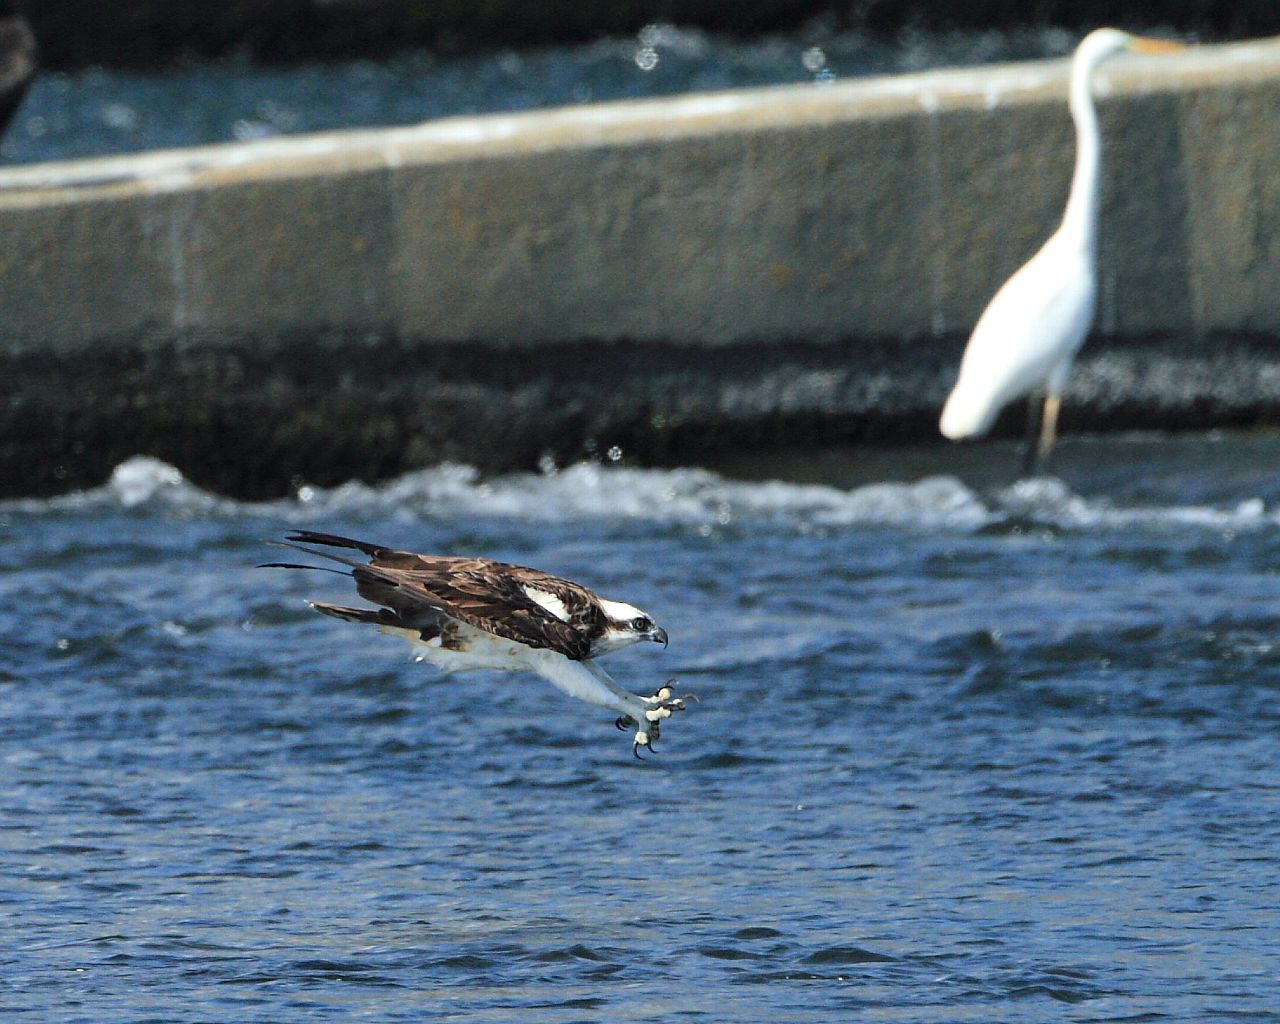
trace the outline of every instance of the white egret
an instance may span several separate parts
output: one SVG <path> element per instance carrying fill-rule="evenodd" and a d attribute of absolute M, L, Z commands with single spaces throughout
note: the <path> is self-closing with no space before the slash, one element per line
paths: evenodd
<path fill-rule="evenodd" d="M 1047 456 L 1054 442 L 1061 395 L 1073 358 L 1086 337 L 1094 314 L 1101 141 L 1091 90 L 1093 72 L 1104 60 L 1123 51 L 1151 53 L 1183 49 L 1180 43 L 1134 36 L 1116 29 L 1104 28 L 1091 32 L 1079 43 L 1072 61 L 1069 104 L 1076 131 L 1076 158 L 1069 196 L 1061 225 L 1033 258 L 1003 284 L 980 317 L 964 352 L 958 379 L 943 409 L 940 424 L 941 433 L 952 441 L 984 435 L 989 430 L 1003 406 L 1021 395 L 1031 395 L 1031 417 L 1035 417 L 1035 396 L 1044 393 L 1039 440 L 1029 439 L 1028 471 Z"/>

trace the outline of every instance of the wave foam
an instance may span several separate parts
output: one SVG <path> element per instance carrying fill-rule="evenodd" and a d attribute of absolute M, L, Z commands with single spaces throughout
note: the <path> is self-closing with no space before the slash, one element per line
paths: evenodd
<path fill-rule="evenodd" d="M 304 489 L 300 502 L 327 515 L 399 512 L 509 517 L 529 520 L 594 519 L 635 520 L 677 524 L 726 525 L 739 520 L 791 521 L 828 526 L 875 524 L 977 528 L 991 518 L 975 495 L 956 479 L 935 476 L 915 483 L 889 483 L 846 490 L 824 485 L 732 481 L 704 469 L 639 469 L 580 463 L 555 472 L 484 478 L 471 466 L 448 465 L 412 473 L 384 485 L 347 484 L 332 490 Z"/>
<path fill-rule="evenodd" d="M 190 483 L 175 466 L 141 455 L 119 465 L 104 486 L 55 498 L 0 502 L 0 511 L 38 515 L 91 509 L 152 510 L 184 515 L 264 515 L 302 523 L 338 517 L 412 519 L 442 516 L 510 518 L 530 521 L 619 520 L 716 527 L 741 521 L 790 523 L 802 528 L 881 526 L 966 533 L 986 528 L 1027 525 L 1086 530 L 1141 526 L 1243 529 L 1280 525 L 1280 515 L 1267 511 L 1261 499 L 1250 499 L 1232 507 L 1115 507 L 1105 499 L 1085 498 L 1054 477 L 1024 480 L 986 495 L 949 476 L 933 476 L 907 483 L 880 483 L 844 489 L 828 485 L 733 481 L 703 469 L 638 469 L 584 462 L 556 471 L 485 478 L 472 466 L 448 464 L 410 473 L 377 486 L 352 481 L 335 488 L 301 487 L 295 497 L 271 502 L 242 502 L 213 495 Z"/>
<path fill-rule="evenodd" d="M 115 467 L 107 483 L 99 487 L 44 499 L 21 499 L 0 501 L 0 512 L 17 512 L 34 515 L 45 513 L 72 513 L 83 510 L 114 508 L 125 510 L 159 508 L 179 513 L 200 514 L 214 512 L 233 513 L 246 505 L 231 499 L 220 498 L 190 483 L 176 467 L 150 456 L 134 456 Z"/>

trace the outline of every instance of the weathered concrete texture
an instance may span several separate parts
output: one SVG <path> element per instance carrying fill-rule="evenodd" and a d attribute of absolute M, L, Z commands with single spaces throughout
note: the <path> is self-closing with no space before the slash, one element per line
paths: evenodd
<path fill-rule="evenodd" d="M 967 332 L 998 284 L 1034 251 L 1059 218 L 1073 159 L 1062 62 L 798 88 L 771 89 L 486 118 L 0 171 L 0 295 L 10 404 L 0 428 L 0 490 L 10 493 L 90 481 L 136 450 L 173 458 L 189 475 L 245 493 L 282 489 L 294 475 L 318 481 L 389 473 L 451 456 L 497 468 L 529 464 L 546 450 L 569 456 L 590 440 L 627 444 L 639 458 L 684 460 L 715 444 L 929 433 Z M 1108 156 L 1103 211 L 1099 357 L 1086 363 L 1066 424 L 1154 425 L 1277 422 L 1280 385 L 1265 344 L 1280 331 L 1280 41 L 1115 62 L 1099 82 Z"/>
<path fill-rule="evenodd" d="M 255 331 L 341 327 L 387 329 L 406 339 L 538 343 L 585 338 L 657 339 L 707 343 L 783 337 L 918 336 L 967 329 L 997 284 L 1033 251 L 1061 214 L 1074 140 L 1063 102 L 1065 64 L 1054 62 L 811 87 L 770 89 L 433 123 L 414 128 L 321 136 L 0 171 L 0 226 L 6 262 L 0 289 L 11 346 L 94 345 L 155 328 Z M 1119 61 L 1101 82 L 1108 161 L 1102 232 L 1105 333 L 1280 327 L 1280 249 L 1273 240 L 1280 166 L 1280 42 L 1203 48 L 1185 56 Z"/>

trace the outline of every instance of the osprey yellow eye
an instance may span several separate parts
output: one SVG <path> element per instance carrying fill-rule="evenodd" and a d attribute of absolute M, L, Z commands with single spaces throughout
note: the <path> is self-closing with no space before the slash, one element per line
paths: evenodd
<path fill-rule="evenodd" d="M 642 617 L 636 617 L 630 624 L 632 629 L 636 631 L 646 631 L 652 628 L 652 623 L 648 618 Z"/>

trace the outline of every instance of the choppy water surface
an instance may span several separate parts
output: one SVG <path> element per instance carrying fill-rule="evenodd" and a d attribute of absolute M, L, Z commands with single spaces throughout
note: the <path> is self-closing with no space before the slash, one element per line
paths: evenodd
<path fill-rule="evenodd" d="M 1058 479 L 1016 485 L 933 473 L 955 448 L 789 462 L 795 482 L 733 480 L 702 470 L 648 471 L 593 467 L 487 481 L 456 467 L 259 506 L 202 495 L 166 466 L 131 461 L 98 493 L 0 506 L 0 921 L 0 1004 L 10 1020 L 744 1021 L 1276 1020 L 1276 908 L 1280 903 L 1280 612 L 1275 601 L 1280 548 L 1280 439 L 1069 442 Z M 669 724 L 657 759 L 638 765 L 606 713 L 567 699 L 537 680 L 479 675 L 442 682 L 396 642 L 310 613 L 304 596 L 345 596 L 342 579 L 251 568 L 273 553 L 259 542 L 296 525 L 341 531 L 425 550 L 484 553 L 561 572 L 643 606 L 671 631 L 671 645 L 611 657 L 617 676 L 643 690 L 674 674 L 703 702 Z M 982 447 L 963 457 L 997 465 L 1007 454 Z"/>
<path fill-rule="evenodd" d="M 815 30 L 793 36 L 737 41 L 669 25 L 651 25 L 631 39 L 606 39 L 587 45 L 444 59 L 422 51 L 380 64 L 366 61 L 267 69 L 237 62 L 177 66 L 152 75 L 96 69 L 72 74 L 49 73 L 37 79 L 0 147 L 0 160 L 19 163 L 263 137 L 338 128 L 410 124 L 450 115 L 506 111 L 749 86 L 804 82 L 825 83 L 839 78 L 1067 54 L 1076 40 L 1068 33 L 1055 29 L 1002 33 L 909 34 L 891 43 L 856 34 L 836 35 Z"/>

